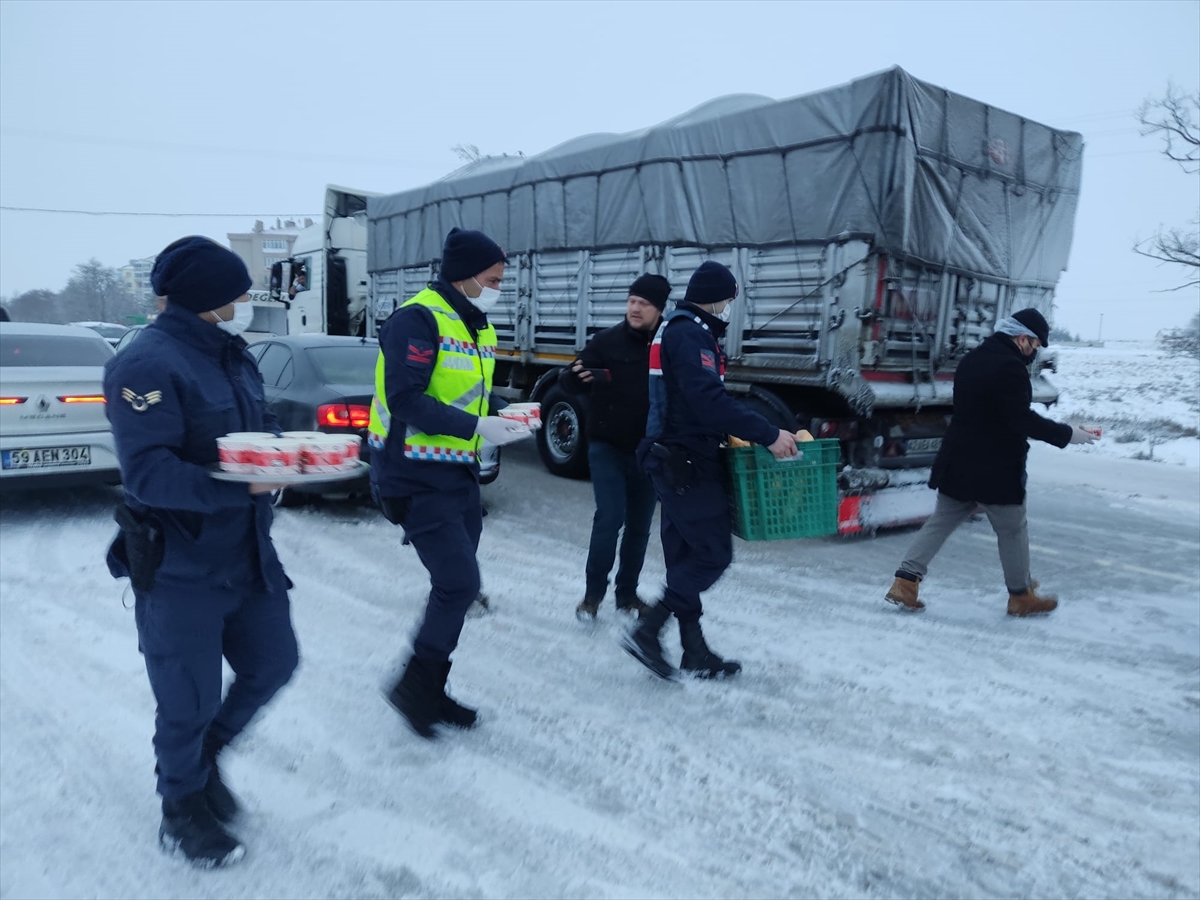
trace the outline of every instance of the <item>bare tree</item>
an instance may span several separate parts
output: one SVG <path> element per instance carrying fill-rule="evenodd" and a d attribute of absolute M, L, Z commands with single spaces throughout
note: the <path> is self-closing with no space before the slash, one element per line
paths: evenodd
<path fill-rule="evenodd" d="M 58 293 L 45 289 L 37 289 L 24 292 L 14 297 L 6 306 L 13 321 L 60 323 L 67 321 L 60 307 Z"/>
<path fill-rule="evenodd" d="M 1197 120 L 1200 109 L 1200 92 L 1186 95 L 1173 84 L 1168 84 L 1165 95 L 1160 98 L 1147 98 L 1136 113 L 1142 136 L 1159 135 L 1164 141 L 1163 154 L 1176 162 L 1189 174 L 1200 172 L 1200 125 Z"/>
<path fill-rule="evenodd" d="M 1163 155 L 1175 162 L 1189 175 L 1200 173 L 1200 92 L 1186 94 L 1172 84 L 1168 84 L 1166 92 L 1161 98 L 1146 98 L 1136 114 L 1143 136 L 1158 136 L 1163 140 Z M 1133 248 L 1138 254 L 1163 262 L 1183 266 L 1191 277 L 1171 291 L 1200 285 L 1200 217 L 1190 222 L 1190 228 L 1160 228 L 1148 239 L 1136 242 Z"/>
<path fill-rule="evenodd" d="M 59 294 L 60 300 L 71 320 L 93 320 L 119 322 L 125 315 L 140 312 L 140 304 L 126 289 L 117 271 L 104 265 L 94 258 L 85 263 L 78 264 L 64 289 Z"/>
<path fill-rule="evenodd" d="M 1157 340 L 1158 345 L 1170 355 L 1189 356 L 1200 360 L 1200 312 L 1193 314 L 1186 327 L 1165 330 L 1158 335 Z"/>
<path fill-rule="evenodd" d="M 483 158 L 483 154 L 477 146 L 473 144 L 457 144 L 451 148 L 452 152 L 465 162 L 476 162 Z"/>

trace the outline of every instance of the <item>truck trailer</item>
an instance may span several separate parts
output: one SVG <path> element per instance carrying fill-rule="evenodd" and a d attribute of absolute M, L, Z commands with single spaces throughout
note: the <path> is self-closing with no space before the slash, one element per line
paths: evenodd
<path fill-rule="evenodd" d="M 542 461 L 553 474 L 582 478 L 587 472 L 582 403 L 557 388 L 557 378 L 594 333 L 621 320 L 629 284 L 645 271 L 664 275 L 680 299 L 692 270 L 709 258 L 730 266 L 741 286 L 726 339 L 728 391 L 781 427 L 841 441 L 839 531 L 847 534 L 921 521 L 931 512 L 935 494 L 923 488 L 952 412 L 952 383 L 957 361 L 1014 310 L 1033 306 L 1051 319 L 1055 286 L 1068 261 L 1081 177 L 1082 138 L 918 80 L 898 67 L 836 87 L 782 101 L 750 94 L 722 97 L 653 127 L 630 133 L 584 135 L 536 156 L 485 157 L 426 187 L 366 199 L 366 264 L 371 286 L 366 328 L 370 335 L 398 306 L 437 276 L 442 240 L 453 226 L 482 230 L 505 247 L 509 260 L 501 302 L 490 315 L 499 335 L 495 389 L 510 398 L 541 401 L 544 427 L 537 437 Z M 1041 358 L 1030 368 L 1035 401 L 1051 404 L 1058 398 Z"/>

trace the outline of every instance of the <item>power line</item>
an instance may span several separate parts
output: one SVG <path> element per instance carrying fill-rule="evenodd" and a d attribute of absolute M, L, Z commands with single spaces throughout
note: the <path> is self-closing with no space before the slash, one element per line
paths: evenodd
<path fill-rule="evenodd" d="M 233 146 L 157 141 L 142 138 L 110 137 L 98 135 L 75 134 L 18 128 L 2 128 L 0 137 L 49 141 L 78 145 L 83 144 L 99 146 L 124 147 L 157 152 L 258 157 L 274 160 L 316 161 L 379 167 L 401 165 L 419 168 L 444 170 L 444 163 L 429 159 L 420 160 L 376 157 L 360 157 L 338 153 L 324 153 L 292 150 L 273 147 Z"/>
<path fill-rule="evenodd" d="M 131 216 L 181 218 L 243 218 L 266 219 L 274 218 L 287 219 L 320 218 L 320 214 L 290 214 L 284 215 L 256 213 L 183 213 L 128 211 L 105 211 L 6 206 L 0 206 L 0 210 L 11 211 L 98 216 Z"/>

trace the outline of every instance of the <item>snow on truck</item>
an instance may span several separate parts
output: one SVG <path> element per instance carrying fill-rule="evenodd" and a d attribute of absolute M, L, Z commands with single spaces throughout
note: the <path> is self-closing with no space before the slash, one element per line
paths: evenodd
<path fill-rule="evenodd" d="M 622 319 L 629 284 L 644 271 L 664 275 L 680 297 L 694 268 L 711 258 L 732 267 L 741 288 L 726 339 L 728 390 L 777 425 L 841 441 L 839 531 L 850 533 L 921 521 L 932 511 L 934 493 L 923 488 L 950 418 L 955 363 L 1011 312 L 1031 305 L 1050 317 L 1055 285 L 1068 260 L 1081 176 L 1082 135 L 1053 129 L 924 82 L 896 67 L 835 88 L 782 101 L 747 94 L 719 98 L 657 126 L 626 134 L 585 135 L 533 157 L 488 157 L 425 187 L 387 196 L 363 196 L 370 291 L 367 334 L 436 275 L 443 236 L 455 225 L 484 230 L 510 255 L 501 302 L 490 316 L 499 334 L 496 390 L 509 397 L 542 402 L 544 428 L 537 434 L 542 461 L 555 474 L 579 478 L 587 474 L 582 399 L 557 389 L 557 376 L 595 332 Z M 1035 402 L 1053 403 L 1058 397 L 1037 360 L 1031 370 Z"/>

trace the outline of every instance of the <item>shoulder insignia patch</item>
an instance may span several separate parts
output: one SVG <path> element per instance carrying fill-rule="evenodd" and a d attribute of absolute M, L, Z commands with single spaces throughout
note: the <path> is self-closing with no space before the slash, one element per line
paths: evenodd
<path fill-rule="evenodd" d="M 406 351 L 406 363 L 411 366 L 419 367 L 432 366 L 435 358 L 435 352 L 433 347 L 429 342 L 418 339 L 410 339 Z"/>
<path fill-rule="evenodd" d="M 162 391 L 151 391 L 144 395 L 135 394 L 130 388 L 123 388 L 121 392 L 122 398 L 128 402 L 134 411 L 139 412 L 145 412 L 150 406 L 161 402 L 162 398 Z"/>

